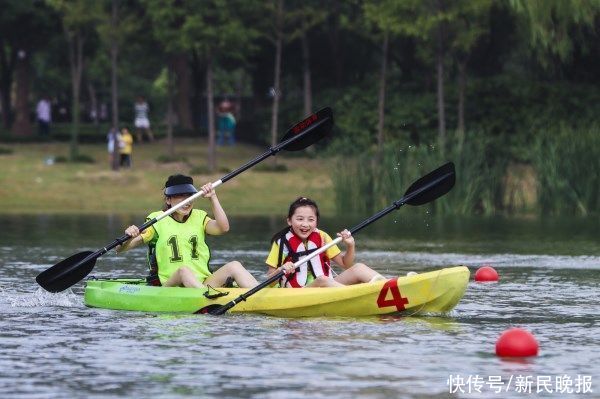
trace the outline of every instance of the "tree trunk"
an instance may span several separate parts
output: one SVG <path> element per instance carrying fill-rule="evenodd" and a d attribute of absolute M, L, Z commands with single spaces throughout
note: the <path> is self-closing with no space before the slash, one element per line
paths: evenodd
<path fill-rule="evenodd" d="M 303 73 L 303 86 L 304 108 L 304 115 L 305 117 L 311 114 L 313 106 L 312 103 L 312 85 L 311 80 L 310 57 L 310 52 L 308 40 L 306 32 L 304 32 L 301 37 L 302 51 Z"/>
<path fill-rule="evenodd" d="M 17 59 L 15 71 L 16 90 L 15 91 L 15 121 L 12 127 L 12 131 L 14 135 L 23 136 L 30 136 L 32 133 L 32 126 L 29 117 L 30 112 L 29 101 L 29 90 L 31 77 L 30 74 L 30 54 L 24 50 L 20 50 Z"/>
<path fill-rule="evenodd" d="M 77 33 L 71 34 L 67 32 L 67 40 L 69 44 L 69 55 L 71 70 L 72 96 L 72 121 L 71 130 L 70 153 L 70 160 L 75 161 L 78 156 L 78 152 L 79 114 L 79 103 L 81 79 L 83 67 L 83 47 L 84 39 Z"/>
<path fill-rule="evenodd" d="M 237 75 L 235 95 L 235 103 L 234 105 L 235 115 L 238 125 L 242 117 L 242 101 L 245 79 L 245 74 L 243 70 L 239 70 L 239 74 Z"/>
<path fill-rule="evenodd" d="M 334 0 L 332 7 L 333 11 L 330 15 L 333 20 L 332 23 L 328 24 L 330 27 L 330 33 L 329 35 L 332 52 L 331 51 L 333 61 L 335 81 L 336 88 L 340 88 L 342 83 L 343 73 L 343 55 L 340 43 L 340 20 L 341 6 L 339 0 Z"/>
<path fill-rule="evenodd" d="M 213 73 L 212 56 L 208 55 L 207 61 L 206 78 L 207 113 L 208 125 L 208 168 L 211 173 L 216 170 L 217 155 L 216 152 L 216 142 L 215 138 L 216 134 L 215 129 L 214 93 L 213 92 Z"/>
<path fill-rule="evenodd" d="M 437 29 L 437 49 L 436 54 L 437 86 L 437 100 L 438 122 L 438 144 L 443 157 L 445 153 L 446 139 L 445 109 L 444 88 L 444 58 L 443 35 L 443 28 L 441 22 Z"/>
<path fill-rule="evenodd" d="M 12 105 L 11 102 L 12 78 L 16 60 L 16 49 L 10 49 L 10 47 L 6 45 L 0 36 L 0 73 L 1 71 L 0 80 L 0 107 L 2 111 L 2 118 L 3 124 L 6 129 L 10 127 L 12 119 L 11 114 Z"/>
<path fill-rule="evenodd" d="M 193 90 L 192 93 L 192 104 L 191 106 L 194 126 L 198 131 L 202 131 L 204 128 L 203 122 L 201 117 L 205 111 L 204 99 L 206 82 L 206 63 L 202 58 L 198 51 L 199 50 L 192 50 L 190 62 L 191 66 L 191 78 Z"/>
<path fill-rule="evenodd" d="M 172 65 L 169 65 L 167 71 L 167 137 L 167 144 L 168 158 L 173 159 L 175 155 L 173 133 L 173 122 L 174 118 L 173 101 L 174 93 L 173 95 L 175 85 L 174 82 L 174 73 L 172 70 Z"/>
<path fill-rule="evenodd" d="M 274 146 L 277 144 L 278 134 L 278 114 L 279 110 L 280 88 L 281 62 L 282 54 L 283 30 L 283 0 L 278 0 L 277 3 L 276 26 L 276 33 L 275 46 L 276 48 L 274 64 L 274 74 L 273 97 L 272 109 L 271 132 L 271 145 Z M 277 165 L 277 159 L 275 156 L 272 161 L 273 165 Z"/>
<path fill-rule="evenodd" d="M 90 101 L 90 116 L 94 125 L 98 128 L 99 126 L 99 112 L 97 94 L 92 82 L 88 82 L 88 94 Z"/>
<path fill-rule="evenodd" d="M 191 72 L 186 54 L 181 53 L 173 56 L 173 71 L 176 78 L 176 92 L 177 114 L 179 118 L 179 122 L 181 127 L 188 130 L 193 130 L 193 124 L 190 102 Z"/>
<path fill-rule="evenodd" d="M 375 159 L 379 162 L 381 161 L 383 156 L 384 136 L 385 105 L 386 83 L 387 64 L 389 41 L 389 33 L 385 31 L 382 44 L 382 51 L 381 70 L 379 90 L 378 101 L 378 115 L 377 138 L 377 153 Z"/>
<path fill-rule="evenodd" d="M 458 61 L 458 73 L 459 71 L 458 80 L 458 115 L 457 138 L 457 143 L 459 152 L 462 151 L 462 147 L 464 143 L 465 135 L 465 104 L 466 82 L 466 61 Z"/>
<path fill-rule="evenodd" d="M 118 70 L 118 41 L 116 37 L 112 37 L 110 48 L 111 74 L 111 95 L 112 125 L 115 129 L 120 129 L 119 124 L 118 93 L 118 78 L 117 74 Z M 110 22 L 112 31 L 111 35 L 115 35 L 118 28 L 118 7 L 117 0 L 113 0 L 111 10 L 111 22 Z M 112 166 L 113 170 L 118 170 L 120 163 L 120 156 L 118 143 L 115 143 L 114 149 L 113 164 Z"/>

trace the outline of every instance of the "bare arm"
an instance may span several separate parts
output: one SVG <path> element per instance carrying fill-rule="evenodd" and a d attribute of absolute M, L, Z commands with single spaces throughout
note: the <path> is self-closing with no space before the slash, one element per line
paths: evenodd
<path fill-rule="evenodd" d="M 347 269 L 354 265 L 355 251 L 355 243 L 354 239 L 351 234 L 348 230 L 345 230 L 340 233 L 336 234 L 341 237 L 346 245 L 346 250 L 343 254 L 339 254 L 332 259 L 336 263 L 340 265 L 343 269 Z"/>
<path fill-rule="evenodd" d="M 273 266 L 268 266 L 267 274 L 267 278 L 269 278 L 278 273 L 281 271 L 284 271 L 286 275 L 293 272 L 295 268 L 293 262 L 287 262 L 281 266 L 277 268 L 271 267 Z"/>
<path fill-rule="evenodd" d="M 269 278 L 276 274 L 280 269 L 279 268 L 275 268 L 271 266 L 268 266 L 267 269 L 267 278 Z"/>
<path fill-rule="evenodd" d="M 124 252 L 130 249 L 134 248 L 143 243 L 143 239 L 137 226 L 133 225 L 125 229 L 125 234 L 129 235 L 131 238 L 123 244 L 116 247 L 116 253 Z"/>
<path fill-rule="evenodd" d="M 215 191 L 213 190 L 212 185 L 209 183 L 201 187 L 205 193 L 204 197 L 208 198 L 211 202 L 214 218 L 207 223 L 205 230 L 207 234 L 214 235 L 220 235 L 228 232 L 230 227 L 228 219 L 219 201 Z"/>

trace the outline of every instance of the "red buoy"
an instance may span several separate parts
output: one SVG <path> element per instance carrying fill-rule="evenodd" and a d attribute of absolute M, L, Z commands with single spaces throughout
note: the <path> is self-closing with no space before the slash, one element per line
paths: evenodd
<path fill-rule="evenodd" d="M 512 328 L 502 333 L 496 343 L 496 355 L 503 357 L 520 357 L 537 356 L 538 354 L 539 346 L 537 341 L 531 333 L 523 329 L 517 328 Z"/>
<path fill-rule="evenodd" d="M 488 265 L 484 265 L 477 270 L 474 277 L 475 281 L 480 282 L 496 282 L 499 280 L 499 276 L 496 270 L 492 267 Z"/>

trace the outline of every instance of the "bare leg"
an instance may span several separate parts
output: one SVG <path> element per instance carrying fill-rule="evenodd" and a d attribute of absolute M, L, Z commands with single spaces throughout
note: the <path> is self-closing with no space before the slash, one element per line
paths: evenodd
<path fill-rule="evenodd" d="M 136 128 L 136 135 L 138 143 L 142 143 L 143 138 L 142 131 L 139 127 L 137 130 Z"/>
<path fill-rule="evenodd" d="M 152 142 L 154 141 L 154 137 L 152 132 L 150 128 L 147 128 L 146 131 L 149 138 L 149 141 Z"/>
<path fill-rule="evenodd" d="M 169 287 L 178 287 L 180 286 L 194 288 L 203 288 L 203 286 L 198 280 L 196 276 L 192 271 L 192 270 L 185 266 L 182 266 L 168 279 L 164 286 Z"/>
<path fill-rule="evenodd" d="M 335 277 L 335 281 L 344 285 L 349 285 L 369 282 L 376 277 L 381 276 L 382 280 L 384 278 L 381 275 L 367 266 L 361 263 L 357 263 L 340 274 Z"/>
<path fill-rule="evenodd" d="M 236 261 L 233 261 L 226 264 L 220 268 L 204 281 L 204 285 L 210 285 L 214 287 L 220 287 L 224 285 L 228 277 L 233 277 L 239 287 L 244 288 L 251 288 L 259 284 L 257 280 L 244 268 L 240 262 Z"/>
<path fill-rule="evenodd" d="M 341 287 L 345 285 L 333 279 L 321 276 L 320 276 L 316 278 L 316 279 L 306 286 L 307 287 L 315 288 L 316 287 Z"/>

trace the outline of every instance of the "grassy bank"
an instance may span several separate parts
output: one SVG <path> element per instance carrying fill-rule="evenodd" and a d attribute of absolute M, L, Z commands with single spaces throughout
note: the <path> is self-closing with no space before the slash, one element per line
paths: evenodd
<path fill-rule="evenodd" d="M 116 172 L 109 170 L 106 144 L 89 144 L 80 146 L 80 152 L 93 158 L 96 162 L 92 164 L 55 163 L 49 165 L 46 160 L 68 155 L 68 145 L 61 143 L 27 144 L 2 144 L 1 147 L 8 150 L 0 154 L 0 213 L 146 213 L 162 206 L 162 188 L 167 176 L 174 173 L 189 173 L 195 169 L 200 170 L 205 166 L 206 141 L 199 139 L 187 139 L 176 142 L 176 155 L 183 162 L 163 163 L 157 161 L 160 155 L 165 155 L 164 143 L 139 144 L 134 147 L 133 168 Z M 285 214 L 289 203 L 299 195 L 310 196 L 319 202 L 323 212 L 329 213 L 335 210 L 328 167 L 324 161 L 287 155 L 283 152 L 277 155 L 278 162 L 286 165 L 288 170 L 284 172 L 259 171 L 261 165 L 271 163 L 269 159 L 229 181 L 218 189 L 219 197 L 226 211 L 232 215 Z M 265 151 L 265 147 L 239 145 L 235 147 L 222 147 L 218 149 L 218 174 L 193 173 L 194 180 L 198 187 L 202 182 L 214 181 Z M 198 206 L 205 206 L 202 199 Z"/>

